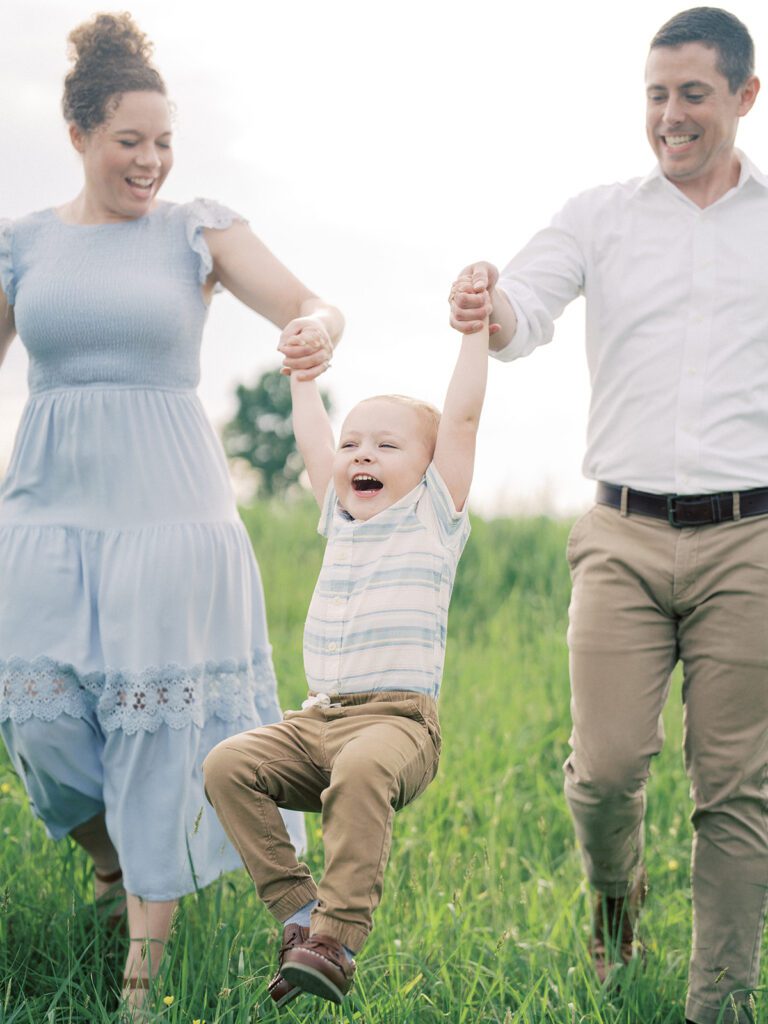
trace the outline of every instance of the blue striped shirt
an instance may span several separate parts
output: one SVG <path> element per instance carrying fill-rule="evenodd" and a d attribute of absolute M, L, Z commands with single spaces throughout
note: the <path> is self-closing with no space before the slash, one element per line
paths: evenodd
<path fill-rule="evenodd" d="M 445 651 L 448 608 L 457 564 L 470 530 L 468 512 L 456 512 L 446 485 L 432 464 L 419 485 L 393 505 L 365 521 L 355 520 L 340 506 L 332 482 L 328 489 L 318 529 L 328 540 L 324 560 L 306 620 L 304 639 L 304 662 L 310 692 L 334 695 L 379 690 L 412 690 L 436 698 L 439 694 Z"/>

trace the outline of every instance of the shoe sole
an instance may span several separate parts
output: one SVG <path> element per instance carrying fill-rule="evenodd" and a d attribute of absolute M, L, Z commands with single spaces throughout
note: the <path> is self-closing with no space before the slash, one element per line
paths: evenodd
<path fill-rule="evenodd" d="M 291 989 L 283 996 L 278 1000 L 273 1000 L 275 1007 L 279 1009 L 281 1008 L 301 994 L 302 989 L 296 986 Z"/>
<path fill-rule="evenodd" d="M 318 996 L 335 1003 L 341 1004 L 346 993 L 342 992 L 335 984 L 320 971 L 308 966 L 295 964 L 285 964 L 281 969 L 282 976 L 303 991 Z"/>

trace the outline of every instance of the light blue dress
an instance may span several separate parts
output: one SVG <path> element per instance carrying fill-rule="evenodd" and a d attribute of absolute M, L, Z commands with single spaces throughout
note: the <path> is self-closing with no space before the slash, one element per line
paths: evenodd
<path fill-rule="evenodd" d="M 132 221 L 86 226 L 65 224 L 52 209 L 0 225 L 0 284 L 14 309 L 17 331 L 29 353 L 29 394 L 6 476 L 0 486 L 0 731 L 36 812 L 54 839 L 103 810 L 120 858 L 127 890 L 150 901 L 177 898 L 241 864 L 204 797 L 201 764 L 211 747 L 229 735 L 280 719 L 260 578 L 245 529 L 238 517 L 223 452 L 196 395 L 201 337 L 208 309 L 200 288 L 213 266 L 202 228 L 226 228 L 237 215 L 208 200 L 181 205 L 161 203 L 148 215 Z M 295 844 L 303 846 L 302 821 L 295 815 L 288 823 Z"/>

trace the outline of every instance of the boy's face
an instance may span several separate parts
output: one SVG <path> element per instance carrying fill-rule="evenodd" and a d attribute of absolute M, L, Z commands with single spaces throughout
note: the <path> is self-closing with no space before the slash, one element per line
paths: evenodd
<path fill-rule="evenodd" d="M 432 457 L 431 445 L 426 436 L 425 424 L 418 410 L 407 405 L 386 399 L 375 399 L 359 403 L 350 413 L 343 424 L 339 445 L 334 457 L 333 472 L 334 486 L 342 507 L 357 520 L 367 520 L 395 503 L 419 484 Z"/>

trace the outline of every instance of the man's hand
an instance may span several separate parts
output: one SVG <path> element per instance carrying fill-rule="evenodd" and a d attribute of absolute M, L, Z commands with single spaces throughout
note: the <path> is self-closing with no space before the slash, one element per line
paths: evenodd
<path fill-rule="evenodd" d="M 484 320 L 491 317 L 493 313 L 491 294 L 498 280 L 499 274 L 498 270 L 492 263 L 481 261 L 464 268 L 453 283 L 449 294 L 450 312 L 450 323 L 452 327 L 464 334 L 475 333 L 482 329 Z M 490 323 L 490 334 L 497 333 L 500 329 L 498 324 Z"/>
<path fill-rule="evenodd" d="M 310 316 L 304 316 L 290 321 L 282 331 L 277 349 L 283 356 L 282 373 L 288 375 L 295 373 L 300 380 L 312 380 L 324 372 L 329 367 L 333 352 L 333 346 L 329 333 L 321 320 Z"/>

